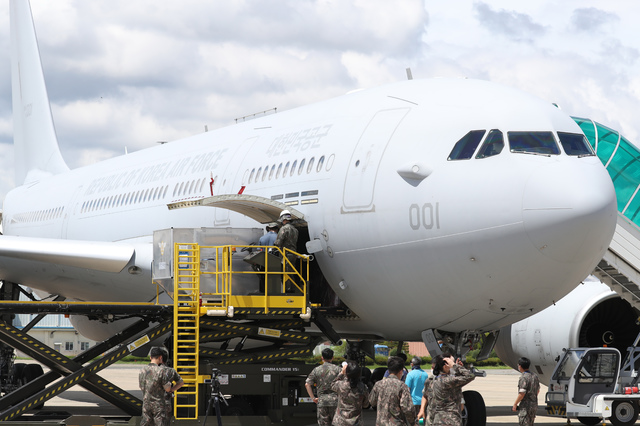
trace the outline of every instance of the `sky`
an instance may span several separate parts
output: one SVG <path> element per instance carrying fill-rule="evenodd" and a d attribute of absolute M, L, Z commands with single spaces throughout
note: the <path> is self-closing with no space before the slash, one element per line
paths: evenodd
<path fill-rule="evenodd" d="M 406 69 L 411 68 L 413 78 L 462 77 L 488 80 L 524 90 L 556 104 L 571 115 L 587 117 L 618 130 L 632 142 L 640 145 L 640 39 L 636 25 L 640 20 L 640 2 L 624 0 L 595 1 L 585 0 L 518 2 L 506 0 L 485 1 L 381 0 L 158 0 L 32 0 L 32 8 L 59 144 L 68 166 L 75 168 L 179 138 L 233 124 L 236 118 L 273 108 L 283 111 L 365 88 L 406 79 Z M 0 6 L 0 201 L 14 185 L 10 68 L 9 1 Z"/>

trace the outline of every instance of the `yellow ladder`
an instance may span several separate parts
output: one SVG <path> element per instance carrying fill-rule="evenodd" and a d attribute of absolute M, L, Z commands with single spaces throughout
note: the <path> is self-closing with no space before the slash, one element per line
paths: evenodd
<path fill-rule="evenodd" d="M 188 244 L 176 243 L 174 249 L 174 316 L 173 355 L 174 367 L 184 382 L 184 386 L 175 393 L 174 416 L 177 419 L 197 419 L 198 415 L 199 353 L 199 335 L 200 279 L 200 249 L 198 244 Z"/>

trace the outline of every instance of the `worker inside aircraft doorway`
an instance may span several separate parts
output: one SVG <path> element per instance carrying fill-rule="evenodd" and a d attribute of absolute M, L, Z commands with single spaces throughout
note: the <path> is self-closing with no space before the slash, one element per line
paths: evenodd
<path fill-rule="evenodd" d="M 291 266 L 292 265 L 296 265 L 297 257 L 294 253 L 289 252 L 285 252 L 285 249 L 295 252 L 297 251 L 298 231 L 292 223 L 291 213 L 287 210 L 283 210 L 280 214 L 279 222 L 283 224 L 278 232 L 274 245 L 280 248 L 284 252 L 288 262 L 283 260 L 285 272 L 290 273 L 295 272 Z M 288 283 L 286 289 L 287 293 L 294 290 L 291 288 L 291 283 Z M 294 282 L 299 282 L 295 277 L 291 276 Z"/>

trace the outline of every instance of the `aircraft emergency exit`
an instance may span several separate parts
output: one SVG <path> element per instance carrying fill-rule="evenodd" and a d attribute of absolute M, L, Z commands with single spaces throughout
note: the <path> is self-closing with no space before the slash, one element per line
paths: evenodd
<path fill-rule="evenodd" d="M 416 341 L 428 330 L 438 339 L 467 346 L 483 331 L 499 329 L 544 309 L 568 293 L 593 270 L 609 244 L 616 224 L 616 201 L 612 182 L 573 119 L 550 103 L 514 89 L 484 81 L 461 79 L 410 80 L 362 91 L 212 131 L 69 171 L 59 151 L 28 1 L 11 0 L 12 78 L 17 186 L 4 198 L 3 235 L 0 239 L 0 278 L 54 294 L 85 301 L 152 301 L 157 294 L 151 278 L 153 230 L 171 228 L 219 227 L 221 244 L 246 244 L 257 241 L 265 222 L 273 221 L 272 211 L 287 208 L 298 220 L 301 252 L 307 242 L 324 279 L 313 282 L 330 288 L 349 309 L 349 317 L 330 319 L 335 329 L 343 336 Z M 87 337 L 101 339 L 104 323 L 75 323 Z M 258 213 L 252 217 L 239 213 L 249 201 Z M 201 204 L 190 208 L 176 208 L 186 204 Z"/>

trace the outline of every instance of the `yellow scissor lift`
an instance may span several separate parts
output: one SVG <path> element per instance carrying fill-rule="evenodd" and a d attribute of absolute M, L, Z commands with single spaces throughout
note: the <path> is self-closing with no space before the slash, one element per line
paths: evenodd
<path fill-rule="evenodd" d="M 174 366 L 184 381 L 184 386 L 176 392 L 174 415 L 176 419 L 196 419 L 201 412 L 198 407 L 201 402 L 199 389 L 209 376 L 201 373 L 200 362 L 201 354 L 217 365 L 270 361 L 309 354 L 319 341 L 301 331 L 291 331 L 292 328 L 303 329 L 311 316 L 311 308 L 308 303 L 307 284 L 309 277 L 309 256 L 276 247 L 227 245 L 223 246 L 206 246 L 193 243 L 175 243 L 173 253 L 174 282 L 173 295 L 174 334 L 173 341 Z M 247 337 L 255 337 L 262 341 L 279 340 L 291 346 L 286 348 L 270 346 L 268 350 L 243 352 L 242 347 Z M 253 276 L 256 284 L 260 283 L 258 291 L 246 295 L 246 289 L 236 291 L 233 278 Z M 234 271 L 234 256 L 244 250 L 253 251 L 242 259 L 253 267 Z M 225 346 L 233 337 L 242 339 L 233 351 L 228 351 Z M 202 341 L 209 342 L 223 342 L 216 348 L 199 348 Z M 201 325 L 208 330 L 201 335 Z"/>
<path fill-rule="evenodd" d="M 45 402 L 73 386 L 79 385 L 99 396 L 131 416 L 139 416 L 142 408 L 141 400 L 100 377 L 98 373 L 113 363 L 152 341 L 170 333 L 172 328 L 171 306 L 151 303 L 95 302 L 66 301 L 61 296 L 49 301 L 31 299 L 27 301 L 18 300 L 20 292 L 29 297 L 17 284 L 2 280 L 0 288 L 0 359 L 2 366 L 0 370 L 0 423 L 12 421 L 28 412 L 30 421 L 43 418 L 32 412 L 40 409 Z M 140 318 L 136 322 L 103 342 L 98 342 L 73 358 L 68 358 L 27 334 L 28 330 L 42 319 L 45 314 L 61 314 L 84 315 L 95 318 Z M 50 369 L 46 374 L 39 364 L 31 364 L 30 374 L 14 375 L 21 363 L 15 363 L 15 350 L 19 350 Z M 24 313 L 39 314 L 20 330 L 12 325 L 12 316 Z M 49 414 L 47 420 L 56 418 Z M 22 364 L 23 371 L 29 368 Z"/>

